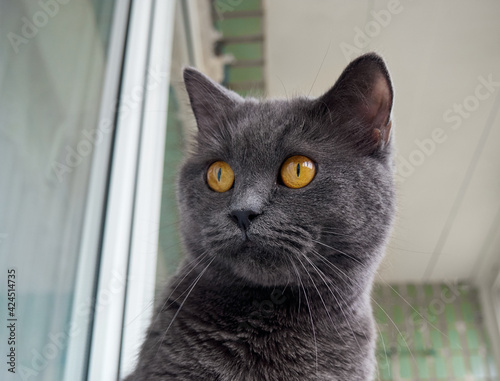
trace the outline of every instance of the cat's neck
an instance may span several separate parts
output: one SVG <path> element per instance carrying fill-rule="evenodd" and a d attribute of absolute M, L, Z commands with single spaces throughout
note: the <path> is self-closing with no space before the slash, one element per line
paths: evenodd
<path fill-rule="evenodd" d="M 281 285 L 269 286 L 256 285 L 235 276 L 222 267 L 215 265 L 208 268 L 196 268 L 184 266 L 172 283 L 170 299 L 182 303 L 183 299 L 204 301 L 199 306 L 205 305 L 224 306 L 224 313 L 234 316 L 239 314 L 246 315 L 254 313 L 260 309 L 276 311 L 283 309 L 302 313 L 308 316 L 310 311 L 314 312 L 316 319 L 337 316 L 341 319 L 363 312 L 370 311 L 369 307 L 371 278 L 357 279 L 346 269 L 345 276 L 334 278 L 329 274 L 311 273 L 308 279 L 301 279 L 296 283 L 287 282 Z M 189 302 L 190 308 L 196 308 L 196 303 Z"/>

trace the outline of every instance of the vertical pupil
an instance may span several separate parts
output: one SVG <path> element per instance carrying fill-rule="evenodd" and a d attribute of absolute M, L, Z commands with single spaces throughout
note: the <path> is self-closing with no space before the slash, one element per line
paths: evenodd
<path fill-rule="evenodd" d="M 300 175 L 300 164 L 297 164 L 297 177 L 301 176 Z"/>
<path fill-rule="evenodd" d="M 217 174 L 218 181 L 220 182 L 221 178 L 221 173 L 222 169 L 220 167 Z"/>

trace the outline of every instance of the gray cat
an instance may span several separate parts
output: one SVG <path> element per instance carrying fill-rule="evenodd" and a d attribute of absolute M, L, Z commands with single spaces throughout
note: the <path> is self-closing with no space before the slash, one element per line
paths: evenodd
<path fill-rule="evenodd" d="M 199 130 L 195 150 L 181 168 L 178 185 L 178 198 L 186 260 L 170 283 L 168 295 L 158 308 L 140 353 L 136 371 L 126 380 L 217 380 L 221 381 L 338 380 L 373 380 L 376 371 L 375 350 L 376 336 L 370 301 L 372 281 L 389 235 L 395 207 L 392 154 L 391 119 L 393 92 L 390 78 L 383 60 L 375 54 L 367 54 L 350 63 L 333 87 L 318 99 L 265 100 L 245 99 L 215 83 L 194 69 L 184 69 L 184 80 Z"/>

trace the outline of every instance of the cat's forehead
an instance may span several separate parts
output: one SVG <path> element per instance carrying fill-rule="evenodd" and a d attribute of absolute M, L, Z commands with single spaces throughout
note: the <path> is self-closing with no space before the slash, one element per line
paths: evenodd
<path fill-rule="evenodd" d="M 220 141 L 219 149 L 232 161 L 246 165 L 251 163 L 261 166 L 266 166 L 283 161 L 289 155 L 301 150 L 301 146 L 308 144 L 300 134 L 300 125 L 305 123 L 305 118 L 287 101 L 267 101 L 265 102 L 246 102 L 236 109 L 232 119 L 229 124 L 229 134 L 225 134 L 226 138 Z"/>
<path fill-rule="evenodd" d="M 310 143 L 304 133 L 304 125 L 308 123 L 307 118 L 301 110 L 304 106 L 300 100 L 296 101 L 272 100 L 261 102 L 245 102 L 236 110 L 230 128 L 230 141 L 225 142 L 221 148 L 228 150 L 233 158 L 243 160 L 250 158 L 257 161 L 273 159 L 279 162 L 283 157 L 307 147 Z"/>

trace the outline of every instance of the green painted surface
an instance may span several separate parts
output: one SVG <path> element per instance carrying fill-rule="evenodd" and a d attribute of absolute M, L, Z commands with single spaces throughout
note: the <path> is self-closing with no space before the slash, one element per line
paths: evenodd
<path fill-rule="evenodd" d="M 430 333 L 432 345 L 434 349 L 441 349 L 443 346 L 442 337 L 442 333 L 436 330 L 431 330 Z"/>
<path fill-rule="evenodd" d="M 399 366 L 400 370 L 399 374 L 402 379 L 410 379 L 412 378 L 412 374 L 411 361 L 410 363 L 411 357 L 409 356 L 401 356 L 399 362 Z"/>
<path fill-rule="evenodd" d="M 449 348 L 454 349 L 461 349 L 460 341 L 460 337 L 458 332 L 456 329 L 452 328 L 451 327 L 448 331 L 448 344 Z"/>
<path fill-rule="evenodd" d="M 447 377 L 448 373 L 446 367 L 445 359 L 442 357 L 435 356 L 437 357 L 434 357 L 435 365 L 435 372 L 436 372 L 435 376 L 438 378 L 442 379 Z"/>
<path fill-rule="evenodd" d="M 374 288 L 373 297 L 376 301 L 373 306 L 374 313 L 378 326 L 377 358 L 379 369 L 377 380 L 389 380 L 393 381 L 406 380 L 483 381 L 498 381 L 498 376 L 493 359 L 488 337 L 483 321 L 477 291 L 471 285 L 462 285 L 459 290 L 467 290 L 458 294 L 455 288 L 437 284 L 417 285 L 397 285 L 397 291 L 402 295 L 398 295 L 389 285 L 377 284 Z M 383 313 L 381 307 L 387 311 L 396 324 L 392 323 Z M 413 316 L 415 310 L 421 311 L 425 319 Z M 383 337 L 385 348 L 382 344 Z"/>
<path fill-rule="evenodd" d="M 424 291 L 426 296 L 428 297 L 432 297 L 434 294 L 434 290 L 432 285 L 424 285 Z"/>
<path fill-rule="evenodd" d="M 392 296 L 397 297 L 399 298 L 400 293 L 398 289 L 400 287 L 397 285 L 391 285 L 393 286 L 389 286 L 390 290 L 390 292 L 394 295 Z"/>
<path fill-rule="evenodd" d="M 239 37 L 244 36 L 257 35 L 262 33 L 262 19 L 259 17 L 247 17 L 245 18 L 229 18 L 218 20 L 215 23 L 216 28 L 222 33 L 224 37 Z"/>
<path fill-rule="evenodd" d="M 227 69 L 228 75 L 227 79 L 229 83 L 233 83 L 235 84 L 243 82 L 252 81 L 261 81 L 263 78 L 263 71 L 262 67 L 231 67 Z"/>
<path fill-rule="evenodd" d="M 384 361 L 380 367 L 379 369 L 380 375 L 383 380 L 392 380 L 392 374 L 391 363 L 385 360 Z"/>
<path fill-rule="evenodd" d="M 411 284 L 407 285 L 407 290 L 408 296 L 412 297 L 416 297 L 416 291 L 417 289 L 415 285 L 414 284 Z"/>
<path fill-rule="evenodd" d="M 245 60 L 243 61 L 252 60 L 259 60 L 263 58 L 263 44 L 260 42 L 250 43 L 232 43 L 224 45 L 222 49 L 222 54 L 230 54 L 237 60 Z"/>
<path fill-rule="evenodd" d="M 399 325 L 403 323 L 404 322 L 404 318 L 402 306 L 400 305 L 395 305 L 393 311 L 393 315 L 392 319 L 395 323 Z"/>
<path fill-rule="evenodd" d="M 423 351 L 425 349 L 425 345 L 423 336 L 422 332 L 418 331 L 417 330 L 414 334 L 414 346 L 415 350 L 419 351 Z"/>
<path fill-rule="evenodd" d="M 466 374 L 465 367 L 463 359 L 463 357 L 459 356 L 453 356 L 452 359 L 452 363 L 453 373 L 456 378 L 463 378 Z"/>
<path fill-rule="evenodd" d="M 469 348 L 472 349 L 477 349 L 478 347 L 478 337 L 476 331 L 472 329 L 468 329 L 466 333 L 467 339 L 467 343 Z"/>
<path fill-rule="evenodd" d="M 430 376 L 429 371 L 429 367 L 428 362 L 426 357 L 422 356 L 418 356 L 416 359 L 418 372 L 418 376 L 419 378 L 424 380 L 429 379 Z"/>
<path fill-rule="evenodd" d="M 456 320 L 456 318 L 453 304 L 446 304 L 445 307 L 445 314 L 448 324 L 451 324 L 455 322 Z"/>
<path fill-rule="evenodd" d="M 220 50 L 222 54 L 229 54 L 233 56 L 236 61 L 226 65 L 223 84 L 243 96 L 247 96 L 260 98 L 265 95 L 264 72 L 264 64 L 263 41 L 245 42 L 224 42 L 227 40 L 222 40 L 222 44 Z M 257 36 L 261 36 L 265 39 L 263 27 L 263 19 L 262 15 L 264 11 L 260 0 L 213 0 L 212 2 L 215 12 L 214 26 L 221 32 L 224 38 L 241 38 Z M 248 61 L 261 62 L 260 64 L 253 66 L 239 66 L 235 64 L 240 62 Z M 256 15 L 246 14 L 237 12 L 254 11 L 256 10 L 263 11 Z"/>
<path fill-rule="evenodd" d="M 467 302 L 462 302 L 461 305 L 462 314 L 465 322 L 470 323 L 474 321 L 474 316 L 471 305 Z"/>
<path fill-rule="evenodd" d="M 388 321 L 386 312 L 384 310 L 381 306 L 375 306 L 374 309 L 375 316 L 377 323 L 381 324 L 385 324 Z"/>

